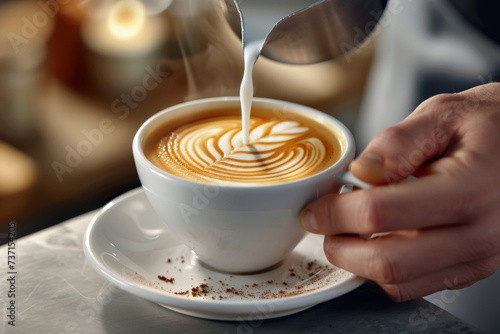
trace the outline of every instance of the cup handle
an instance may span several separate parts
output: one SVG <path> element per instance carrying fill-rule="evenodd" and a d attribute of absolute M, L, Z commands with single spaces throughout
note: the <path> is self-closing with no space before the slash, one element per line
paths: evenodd
<path fill-rule="evenodd" d="M 374 186 L 360 180 L 356 177 L 349 171 L 348 171 L 340 173 L 337 177 L 337 182 L 338 182 L 342 185 L 353 185 L 358 187 L 364 189 L 372 188 Z M 369 239 L 380 236 L 384 236 L 390 234 L 390 232 L 384 232 L 380 233 L 376 233 L 371 235 L 361 235 L 359 236 L 365 239 Z M 344 192 L 348 192 L 352 190 L 346 190 L 348 191 L 344 191 Z"/>
<path fill-rule="evenodd" d="M 340 173 L 337 177 L 337 182 L 338 182 L 343 185 L 353 185 L 360 188 L 367 189 L 373 187 L 373 185 L 372 185 L 360 180 L 356 177 L 349 171 L 348 171 Z"/>

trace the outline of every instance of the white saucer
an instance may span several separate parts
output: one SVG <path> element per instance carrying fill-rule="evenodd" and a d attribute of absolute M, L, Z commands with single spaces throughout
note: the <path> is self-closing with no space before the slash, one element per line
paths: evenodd
<path fill-rule="evenodd" d="M 173 235 L 154 212 L 146 198 L 142 188 L 137 188 L 115 199 L 98 212 L 91 222 L 85 234 L 84 251 L 91 265 L 104 277 L 125 291 L 157 303 L 172 310 L 196 317 L 220 320 L 264 319 L 278 317 L 295 313 L 344 294 L 360 286 L 365 280 L 329 264 L 323 252 L 322 236 L 308 235 L 285 261 L 278 266 L 266 272 L 248 275 L 231 275 L 214 271 L 203 266 L 198 262 L 192 252 Z"/>

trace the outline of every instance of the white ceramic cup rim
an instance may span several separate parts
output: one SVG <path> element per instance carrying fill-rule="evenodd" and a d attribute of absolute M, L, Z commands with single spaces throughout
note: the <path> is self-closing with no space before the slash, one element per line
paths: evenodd
<path fill-rule="evenodd" d="M 295 103 L 276 99 L 253 97 L 253 104 L 262 104 L 270 106 L 283 106 L 290 110 L 296 111 L 301 110 L 307 112 L 307 116 L 315 115 L 314 120 L 318 121 L 318 118 L 325 120 L 328 124 L 334 126 L 337 133 L 340 133 L 344 142 L 343 153 L 339 160 L 324 170 L 312 175 L 296 180 L 275 184 L 269 184 L 249 186 L 241 183 L 235 184 L 228 183 L 216 184 L 219 187 L 241 189 L 254 189 L 257 191 L 262 191 L 262 189 L 279 189 L 288 187 L 293 188 L 303 183 L 312 182 L 319 177 L 333 169 L 350 164 L 345 160 L 350 160 L 354 154 L 355 144 L 352 134 L 344 124 L 332 116 L 316 109 Z M 132 148 L 138 162 L 145 165 L 150 171 L 172 182 L 186 183 L 200 186 L 211 184 L 193 180 L 182 178 L 169 173 L 153 164 L 145 155 L 143 151 L 143 142 L 146 136 L 146 132 L 158 122 L 167 113 L 200 105 L 206 105 L 208 109 L 211 104 L 215 105 L 219 103 L 233 103 L 241 101 L 238 96 L 224 96 L 199 99 L 181 103 L 165 109 L 155 114 L 143 123 L 136 133 L 133 140 Z"/>

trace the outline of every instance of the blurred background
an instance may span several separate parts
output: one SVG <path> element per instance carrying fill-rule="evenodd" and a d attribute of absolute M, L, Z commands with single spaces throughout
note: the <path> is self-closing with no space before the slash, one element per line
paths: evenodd
<path fill-rule="evenodd" d="M 101 207 L 119 194 L 140 186 L 132 158 L 131 143 L 136 130 L 151 115 L 167 107 L 184 101 L 213 96 L 238 95 L 243 69 L 242 47 L 240 39 L 230 28 L 224 17 L 222 0 L 146 0 L 138 1 L 116 0 L 0 0 L 0 222 L 16 221 L 19 237 Z M 308 105 L 332 114 L 351 127 L 354 123 L 373 54 L 373 41 L 368 41 L 361 50 L 348 58 L 311 65 L 286 65 L 263 58 L 258 59 L 254 72 L 255 95 L 283 99 Z"/>

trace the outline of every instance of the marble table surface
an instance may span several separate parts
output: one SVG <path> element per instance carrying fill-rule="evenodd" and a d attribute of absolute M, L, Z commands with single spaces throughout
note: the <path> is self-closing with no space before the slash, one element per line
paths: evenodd
<path fill-rule="evenodd" d="M 1 246 L 0 253 L 4 258 L 0 265 L 3 276 L 9 283 L 0 285 L 2 323 L 0 332 L 5 333 L 199 333 L 322 333 L 326 332 L 349 333 L 479 333 L 478 329 L 424 299 L 419 299 L 401 303 L 392 302 L 378 286 L 370 282 L 342 296 L 320 304 L 296 314 L 273 319 L 264 320 L 257 317 L 243 317 L 238 321 L 219 321 L 200 319 L 180 314 L 123 291 L 99 275 L 88 263 L 82 247 L 84 233 L 95 212 L 91 212 Z"/>

